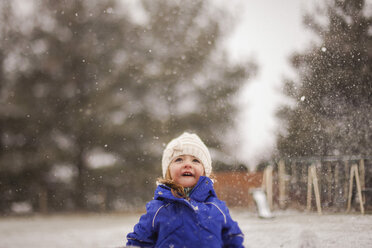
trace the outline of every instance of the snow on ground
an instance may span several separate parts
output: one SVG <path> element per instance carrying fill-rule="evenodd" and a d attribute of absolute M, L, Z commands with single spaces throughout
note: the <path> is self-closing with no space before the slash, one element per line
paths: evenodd
<path fill-rule="evenodd" d="M 316 248 L 341 247 L 345 248 L 372 247 L 372 215 L 362 215 L 358 213 L 346 214 L 327 214 L 319 215 L 315 213 L 308 213 L 288 211 L 280 212 L 274 212 L 275 217 L 271 219 L 260 219 L 254 213 L 239 209 L 232 209 L 231 213 L 233 217 L 239 224 L 245 235 L 245 246 L 251 248 L 261 247 L 310 248 Z M 141 214 L 140 213 L 132 214 L 126 213 L 124 214 L 85 214 L 79 215 L 75 214 L 44 216 L 20 217 L 6 217 L 0 218 L 0 248 L 45 248 L 116 248 L 124 246 L 126 234 L 131 231 Z"/>

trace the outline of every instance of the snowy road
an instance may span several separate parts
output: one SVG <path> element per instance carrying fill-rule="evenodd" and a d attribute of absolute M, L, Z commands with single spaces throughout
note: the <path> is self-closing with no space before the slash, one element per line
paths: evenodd
<path fill-rule="evenodd" d="M 238 221 L 245 235 L 245 246 L 251 248 L 261 247 L 312 248 L 341 247 L 345 248 L 372 247 L 372 215 L 363 216 L 357 213 L 349 214 L 326 214 L 319 216 L 315 213 L 308 214 L 297 212 L 288 211 L 277 213 L 275 218 L 267 220 L 257 218 L 255 214 L 235 209 L 231 211 L 234 219 Z M 125 235 L 132 230 L 133 226 L 138 220 L 140 214 L 96 214 L 78 215 L 71 214 L 67 215 L 22 217 L 14 217 L 0 218 L 0 248 L 54 248 L 115 248 L 123 246 L 125 241 Z"/>

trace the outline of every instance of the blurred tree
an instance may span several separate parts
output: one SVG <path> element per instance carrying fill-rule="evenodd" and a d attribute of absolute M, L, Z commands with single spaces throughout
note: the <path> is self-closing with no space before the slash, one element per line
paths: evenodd
<path fill-rule="evenodd" d="M 20 189 L 28 192 L 19 197 L 19 191 L 8 198 L 8 202 L 20 200 L 31 200 L 36 207 L 41 209 L 47 205 L 54 209 L 94 209 L 99 208 L 109 209 L 150 199 L 156 178 L 160 175 L 160 157 L 165 143 L 185 129 L 198 132 L 210 146 L 219 147 L 223 144 L 223 133 L 232 126 L 235 108 L 231 100 L 255 67 L 250 64 L 239 66 L 230 65 L 219 46 L 219 39 L 225 32 L 222 28 L 221 17 L 228 17 L 224 11 L 215 15 L 207 1 L 178 2 L 174 1 L 137 1 L 137 8 L 127 8 L 128 1 L 59 1 L 39 0 L 28 3 L 31 14 L 17 15 L 17 0 L 7 6 L 2 18 L 10 21 L 3 22 L 1 35 L 8 43 L 1 43 L 4 83 L 8 89 L 1 89 L 1 101 L 9 109 L 12 105 L 20 114 L 15 118 L 1 114 L 2 128 L 2 144 L 0 177 L 5 179 L 0 194 L 5 195 Z M 13 125 L 7 124 L 12 119 Z"/>
<path fill-rule="evenodd" d="M 280 117 L 287 122 L 288 132 L 278 138 L 278 147 L 280 155 L 291 156 L 319 156 L 332 155 L 371 154 L 372 134 L 371 130 L 372 124 L 372 61 L 371 13 L 367 11 L 363 0 L 336 0 L 327 2 L 327 7 L 319 11 L 318 15 L 307 15 L 304 20 L 307 26 L 320 38 L 320 42 L 315 45 L 308 51 L 301 54 L 295 54 L 292 58 L 292 64 L 299 74 L 300 82 L 287 82 L 285 90 L 286 94 L 297 102 L 295 107 L 282 109 L 279 113 Z"/>

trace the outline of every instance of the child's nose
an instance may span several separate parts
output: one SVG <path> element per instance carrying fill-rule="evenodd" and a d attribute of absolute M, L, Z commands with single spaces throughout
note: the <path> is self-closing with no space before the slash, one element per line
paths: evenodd
<path fill-rule="evenodd" d="M 190 162 L 186 161 L 184 164 L 184 168 L 191 168 L 192 166 Z"/>

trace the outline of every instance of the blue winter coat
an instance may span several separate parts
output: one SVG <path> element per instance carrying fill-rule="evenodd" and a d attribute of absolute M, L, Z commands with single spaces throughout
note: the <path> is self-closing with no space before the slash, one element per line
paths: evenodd
<path fill-rule="evenodd" d="M 133 232 L 127 235 L 127 246 L 152 247 L 172 247 L 176 248 L 181 247 L 195 248 L 200 247 L 206 248 L 237 247 L 243 247 L 242 243 L 244 237 L 237 223 L 232 220 L 227 207 L 224 202 L 218 199 L 214 190 L 212 181 L 207 177 L 202 176 L 190 193 L 190 200 L 179 198 L 173 196 L 169 187 L 164 185 L 159 185 L 156 190 L 154 199 L 146 205 L 147 213 L 141 216 L 139 223 L 135 225 Z"/>

